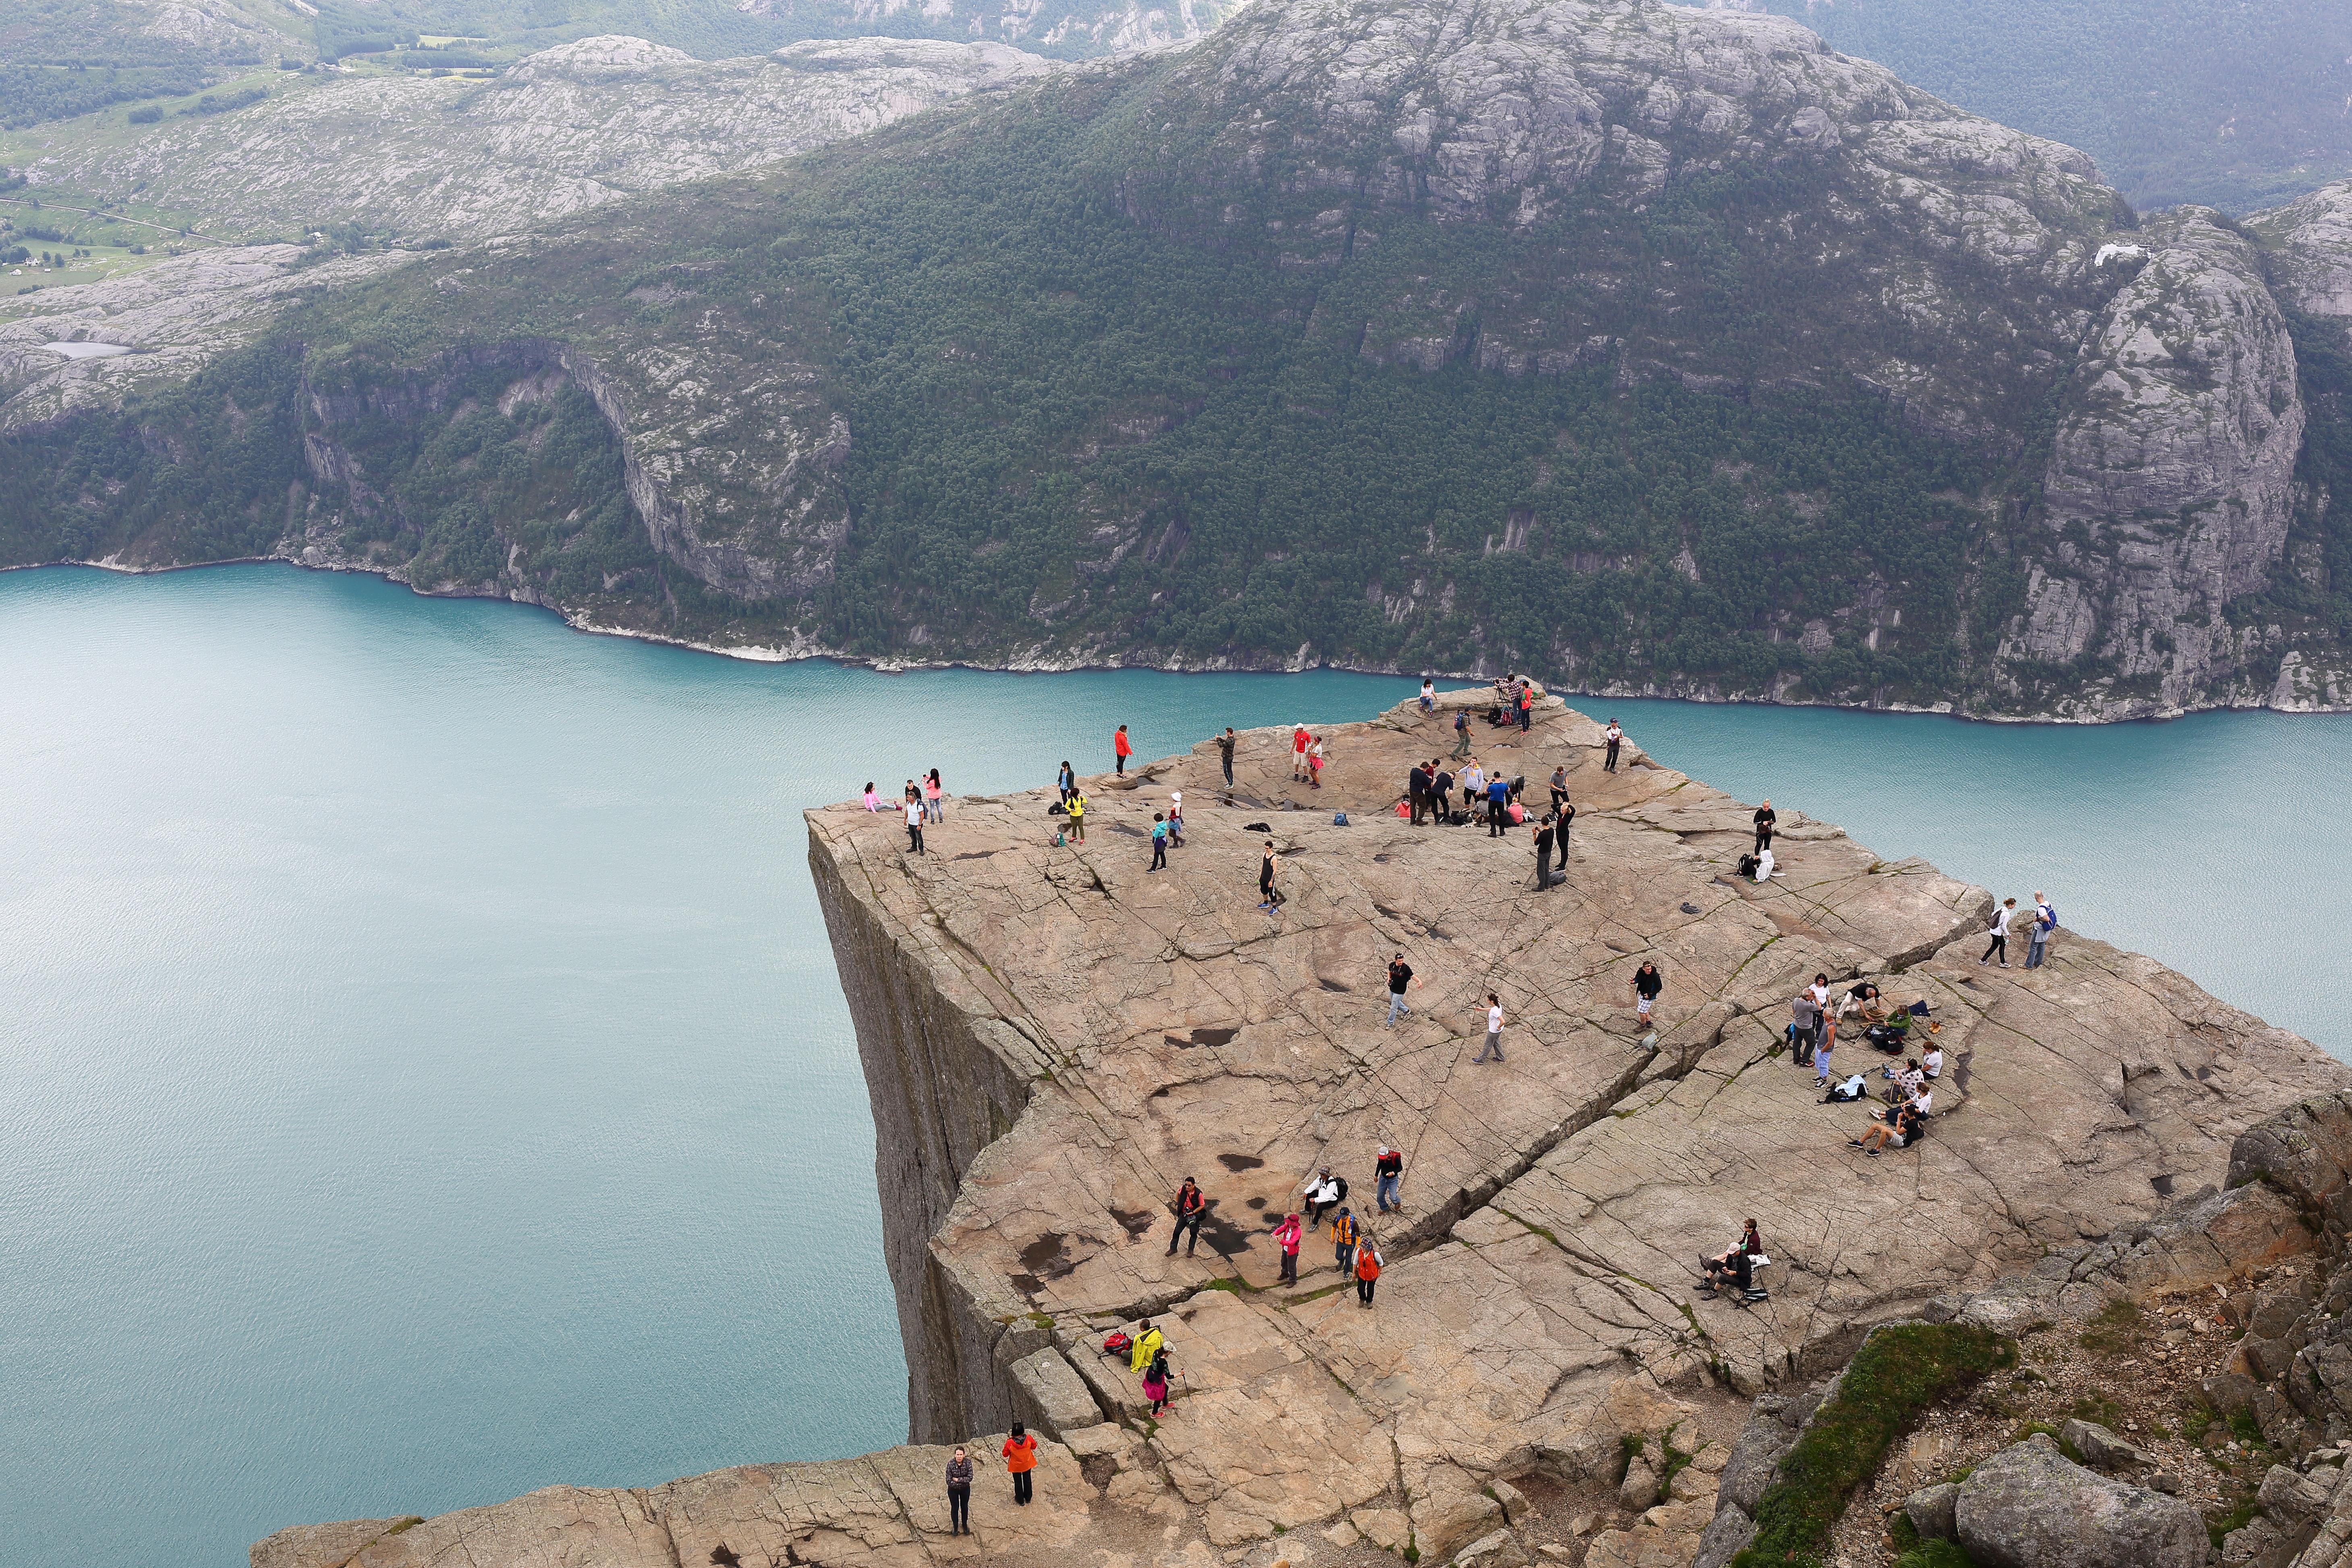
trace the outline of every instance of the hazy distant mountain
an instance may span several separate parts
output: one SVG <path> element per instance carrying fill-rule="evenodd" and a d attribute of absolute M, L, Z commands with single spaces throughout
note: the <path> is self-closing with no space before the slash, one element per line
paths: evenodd
<path fill-rule="evenodd" d="M 1836 49 L 1884 63 L 1907 80 L 1978 113 L 2081 148 L 2095 158 L 2105 177 L 2142 207 L 2198 201 L 2242 213 L 2352 174 L 2352 4 L 2345 0 L 1711 0 L 1728 8 L 1771 11 L 1802 19 Z"/>

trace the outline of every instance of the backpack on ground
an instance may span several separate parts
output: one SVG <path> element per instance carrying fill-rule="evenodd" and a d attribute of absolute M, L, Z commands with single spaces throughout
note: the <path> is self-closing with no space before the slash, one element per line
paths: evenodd
<path fill-rule="evenodd" d="M 1333 825 L 1338 826 L 1349 826 L 1349 819 L 1345 811 L 1334 813 Z"/>
<path fill-rule="evenodd" d="M 1132 1337 L 1121 1331 L 1112 1331 L 1102 1342 L 1102 1353 L 1107 1356 L 1126 1355 L 1131 1351 L 1133 1343 Z"/>

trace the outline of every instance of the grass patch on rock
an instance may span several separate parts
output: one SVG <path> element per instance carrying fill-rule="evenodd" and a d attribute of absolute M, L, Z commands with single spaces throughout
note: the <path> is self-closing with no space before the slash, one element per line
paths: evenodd
<path fill-rule="evenodd" d="M 1957 1542 L 1938 1539 L 1923 1542 L 1902 1553 L 1895 1561 L 1895 1568 L 1979 1568 L 1974 1560 Z"/>
<path fill-rule="evenodd" d="M 1956 1323 L 1910 1323 L 1880 1328 L 1870 1334 L 1846 1370 L 1832 1397 L 1823 1405 L 1781 1462 L 1756 1512 L 1758 1534 L 1734 1561 L 1735 1568 L 1781 1568 L 1784 1564 L 1814 1563 L 1855 1489 L 1876 1471 L 1890 1445 L 1932 1405 L 2017 1362 L 2014 1343 L 1989 1331 Z"/>

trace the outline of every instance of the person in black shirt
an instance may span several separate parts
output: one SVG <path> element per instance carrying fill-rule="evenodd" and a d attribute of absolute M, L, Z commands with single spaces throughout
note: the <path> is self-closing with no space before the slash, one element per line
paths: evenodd
<path fill-rule="evenodd" d="M 1276 864 L 1276 853 L 1273 840 L 1265 842 L 1259 878 L 1262 909 L 1275 910 L 1285 900 L 1275 886 Z"/>
<path fill-rule="evenodd" d="M 1413 980 L 1413 973 L 1402 952 L 1397 952 L 1388 969 L 1388 982 L 1390 1004 L 1386 1025 L 1391 1027 L 1400 1015 L 1410 1011 L 1405 1002 L 1405 992 Z"/>
<path fill-rule="evenodd" d="M 1233 727 L 1227 727 L 1223 734 L 1214 738 L 1220 752 L 1224 783 L 1229 791 L 1234 785 L 1234 761 L 1237 738 Z"/>
<path fill-rule="evenodd" d="M 1777 822 L 1777 815 L 1767 798 L 1754 815 L 1755 833 L 1754 853 L 1760 855 L 1770 847 Z"/>
<path fill-rule="evenodd" d="M 1189 1176 L 1184 1179 L 1174 1200 L 1175 1224 L 1167 1255 L 1174 1256 L 1178 1240 L 1186 1237 L 1189 1226 L 1190 1240 L 1186 1247 L 1186 1257 L 1192 1257 L 1205 1214 L 1205 1199 L 1194 1180 Z"/>
<path fill-rule="evenodd" d="M 1551 866 L 1556 838 L 1552 817 L 1547 815 L 1536 830 L 1534 839 L 1537 860 L 1536 886 L 1538 890 L 1549 889 L 1553 883 Z"/>
<path fill-rule="evenodd" d="M 1633 978 L 1632 984 L 1639 1020 L 1645 1024 L 1650 1022 L 1654 1004 L 1663 989 L 1663 977 L 1653 961 L 1644 961 Z"/>
<path fill-rule="evenodd" d="M 1432 795 L 1433 813 L 1441 825 L 1445 821 L 1451 810 L 1451 793 L 1454 784 L 1454 775 L 1441 763 L 1433 782 Z"/>
<path fill-rule="evenodd" d="M 1402 1152 L 1382 1143 L 1376 1157 L 1376 1196 L 1380 1211 L 1384 1214 L 1393 1210 L 1401 1212 L 1402 1205 L 1399 1194 L 1402 1161 Z"/>
<path fill-rule="evenodd" d="M 1408 775 L 1408 793 L 1412 825 L 1418 826 L 1423 824 L 1428 810 L 1430 787 L 1432 781 L 1430 771 L 1426 764 L 1417 763 Z"/>

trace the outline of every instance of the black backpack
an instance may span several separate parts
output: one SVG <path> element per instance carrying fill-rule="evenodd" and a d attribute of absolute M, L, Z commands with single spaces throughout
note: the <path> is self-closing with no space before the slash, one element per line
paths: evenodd
<path fill-rule="evenodd" d="M 1349 1194 L 1349 1184 L 1344 1176 L 1335 1176 L 1333 1179 L 1337 1188 L 1337 1203 L 1345 1204 Z"/>

